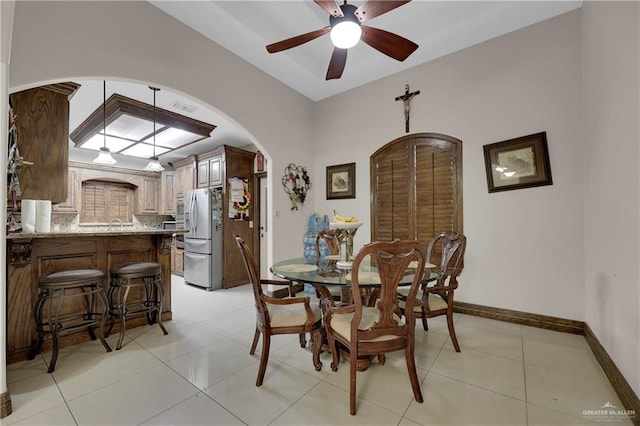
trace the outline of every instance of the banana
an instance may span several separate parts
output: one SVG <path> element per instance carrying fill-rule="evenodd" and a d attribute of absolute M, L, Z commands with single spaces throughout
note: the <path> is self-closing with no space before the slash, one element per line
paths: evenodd
<path fill-rule="evenodd" d="M 334 219 L 338 222 L 345 222 L 349 223 L 354 222 L 358 222 L 358 220 L 356 217 L 352 216 L 345 216 L 339 215 L 334 209 L 333 211 L 334 215 Z"/>

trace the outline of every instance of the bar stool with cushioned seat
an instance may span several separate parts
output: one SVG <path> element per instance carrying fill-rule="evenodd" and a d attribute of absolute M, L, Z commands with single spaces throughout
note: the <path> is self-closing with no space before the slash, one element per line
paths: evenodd
<path fill-rule="evenodd" d="M 121 349 L 125 331 L 125 320 L 127 316 L 145 313 L 150 326 L 157 321 L 164 335 L 169 334 L 162 323 L 161 313 L 164 301 L 164 291 L 162 287 L 161 276 L 162 272 L 160 263 L 150 262 L 140 262 L 138 263 L 124 263 L 111 268 L 110 273 L 111 283 L 108 291 L 109 309 L 111 317 L 111 322 L 107 335 L 111 332 L 113 325 L 113 318 L 117 316 L 120 320 L 120 334 L 116 349 Z M 144 290 L 143 300 L 132 301 L 128 300 L 130 289 L 141 286 Z"/>
<path fill-rule="evenodd" d="M 69 332 L 81 329 L 86 327 L 91 339 L 95 341 L 96 337 L 93 328 L 98 326 L 100 341 L 108 352 L 112 351 L 104 338 L 104 326 L 108 310 L 108 302 L 104 293 L 104 273 L 96 269 L 78 269 L 74 270 L 65 270 L 48 274 L 40 277 L 38 282 L 39 294 L 34 311 L 38 339 L 29 355 L 29 359 L 34 359 L 41 349 L 46 332 L 52 335 L 53 352 L 48 369 L 48 374 L 53 372 L 58 358 L 59 336 L 60 332 Z M 68 299 L 83 296 L 86 309 L 82 312 L 65 310 L 64 302 Z M 97 300 L 101 303 L 102 309 L 97 311 Z M 43 319 L 46 311 L 46 321 Z"/>

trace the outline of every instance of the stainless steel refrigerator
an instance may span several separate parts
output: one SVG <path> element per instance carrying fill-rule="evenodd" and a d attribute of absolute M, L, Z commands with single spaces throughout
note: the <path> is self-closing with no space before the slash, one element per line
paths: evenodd
<path fill-rule="evenodd" d="M 189 232 L 185 234 L 184 245 L 184 279 L 186 283 L 210 290 L 216 290 L 222 288 L 222 260 L 223 252 L 222 243 L 223 239 L 222 232 L 222 189 L 212 189 L 204 188 L 186 191 L 184 201 L 185 212 L 184 217 L 185 227 Z"/>

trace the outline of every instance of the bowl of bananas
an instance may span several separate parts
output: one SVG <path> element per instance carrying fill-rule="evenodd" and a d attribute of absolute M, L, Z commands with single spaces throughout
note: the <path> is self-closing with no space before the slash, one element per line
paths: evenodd
<path fill-rule="evenodd" d="M 329 222 L 330 229 L 334 229 L 353 230 L 359 228 L 363 224 L 354 216 L 346 216 L 338 214 L 334 209 L 334 216 L 333 220 Z"/>

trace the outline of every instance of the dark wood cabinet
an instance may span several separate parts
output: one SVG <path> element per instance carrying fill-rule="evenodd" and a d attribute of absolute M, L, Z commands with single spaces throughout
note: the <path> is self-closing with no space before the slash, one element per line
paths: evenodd
<path fill-rule="evenodd" d="M 36 330 L 33 318 L 33 304 L 36 299 L 38 278 L 42 274 L 71 269 L 98 268 L 108 276 L 108 272 L 112 266 L 126 262 L 159 262 L 162 268 L 162 284 L 165 295 L 162 320 L 171 320 L 171 294 L 170 257 L 171 231 L 155 230 L 155 231 L 101 233 L 81 232 L 77 233 L 39 234 L 10 234 L 7 238 L 7 326 L 6 335 L 8 363 L 26 359 L 36 336 Z M 83 332 L 70 334 L 61 338 L 61 347 L 89 340 L 88 334 Z M 77 312 L 84 308 L 83 298 L 75 298 L 69 303 L 65 302 L 64 312 Z M 148 324 L 146 316 L 142 314 L 127 322 L 127 328 L 135 327 Z M 142 292 L 133 291 L 129 297 L 131 301 L 141 300 L 143 296 Z M 43 349 L 47 350 L 50 346 L 50 340 L 46 340 Z"/>
<path fill-rule="evenodd" d="M 80 86 L 74 82 L 63 83 L 48 85 L 13 93 L 10 97 L 16 116 L 16 130 L 20 154 L 25 160 L 34 164 L 21 167 L 19 177 L 22 194 L 21 199 L 38 199 L 51 200 L 53 204 L 66 202 L 68 198 L 68 158 L 69 136 L 69 99 L 77 90 Z"/>
<path fill-rule="evenodd" d="M 254 210 L 254 203 L 251 202 L 247 217 L 243 219 L 237 219 L 229 217 L 230 194 L 228 181 L 232 176 L 247 180 L 248 190 L 251 195 L 255 194 L 254 181 L 254 161 L 256 153 L 233 147 L 225 145 L 211 151 L 197 156 L 198 187 L 222 188 L 223 196 L 223 273 L 222 284 L 225 289 L 249 283 L 241 254 L 237 247 L 235 240 L 235 235 L 241 236 L 250 247 L 254 251 Z"/>
<path fill-rule="evenodd" d="M 228 146 L 223 146 L 220 154 L 221 164 L 220 184 L 223 188 L 223 207 L 224 211 L 223 232 L 223 288 L 229 288 L 247 284 L 249 280 L 241 253 L 238 248 L 234 236 L 239 235 L 248 244 L 251 251 L 255 254 L 254 241 L 254 214 L 257 210 L 253 201 L 251 202 L 247 217 L 243 220 L 237 220 L 229 217 L 230 193 L 228 179 L 232 177 L 247 179 L 249 194 L 254 195 L 256 190 L 254 183 L 254 163 L 255 153 L 248 151 Z"/>

